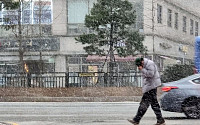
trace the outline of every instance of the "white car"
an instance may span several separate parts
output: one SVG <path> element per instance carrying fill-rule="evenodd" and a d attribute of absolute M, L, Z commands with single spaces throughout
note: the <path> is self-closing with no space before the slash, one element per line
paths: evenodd
<path fill-rule="evenodd" d="M 190 76 L 189 76 L 180 80 L 167 83 L 163 83 L 163 85 L 162 89 L 164 93 L 162 94 L 161 99 L 161 106 L 162 110 L 166 111 L 183 113 L 189 118 L 200 118 L 200 74 L 195 74 Z"/>

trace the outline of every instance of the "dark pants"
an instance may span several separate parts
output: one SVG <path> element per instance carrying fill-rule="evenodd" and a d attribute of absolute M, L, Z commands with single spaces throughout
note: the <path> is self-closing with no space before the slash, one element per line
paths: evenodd
<path fill-rule="evenodd" d="M 156 116 L 157 120 L 163 120 L 162 114 L 161 113 L 160 106 L 157 99 L 157 89 L 153 89 L 148 92 L 144 93 L 140 103 L 140 105 L 138 109 L 138 111 L 135 117 L 134 116 L 134 121 L 139 122 L 143 116 L 146 112 L 150 104 Z"/>

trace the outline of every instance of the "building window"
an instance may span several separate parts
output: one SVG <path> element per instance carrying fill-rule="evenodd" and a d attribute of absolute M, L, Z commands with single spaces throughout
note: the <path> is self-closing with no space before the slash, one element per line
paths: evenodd
<path fill-rule="evenodd" d="M 48 24 L 52 22 L 51 11 L 51 2 L 49 1 L 44 1 L 38 2 L 40 1 L 35 1 L 33 5 L 33 24 L 38 24 L 42 23 L 43 24 Z"/>
<path fill-rule="evenodd" d="M 88 14 L 89 14 L 90 11 L 93 6 L 93 2 L 94 3 L 97 1 L 95 0 L 68 0 L 68 24 L 67 31 L 68 35 L 79 35 L 84 33 L 88 34 L 86 33 L 90 33 L 93 31 L 89 29 L 84 25 L 85 20 L 85 16 Z"/>
<path fill-rule="evenodd" d="M 3 19 L 3 23 L 7 25 L 12 24 L 18 24 L 18 12 L 15 10 L 6 10 L 5 12 L 4 10 Z"/>
<path fill-rule="evenodd" d="M 183 32 L 186 32 L 187 24 L 187 20 L 186 16 L 183 16 Z"/>
<path fill-rule="evenodd" d="M 168 27 L 172 27 L 172 10 L 170 9 L 168 9 L 168 16 L 167 21 Z"/>
<path fill-rule="evenodd" d="M 141 31 L 143 31 L 143 21 L 144 23 L 143 18 L 143 5 L 139 2 L 133 2 L 132 4 L 135 11 L 136 17 L 136 23 L 134 24 L 134 28 L 139 29 Z"/>
<path fill-rule="evenodd" d="M 23 4 L 21 4 L 20 8 L 22 12 L 21 17 L 20 16 L 22 24 L 40 24 L 38 23 L 44 24 L 48 24 L 52 23 L 52 0 L 43 0 L 39 1 L 24 1 Z M 2 6 L 4 5 L 0 4 L 0 24 L 18 24 L 18 13 L 19 15 L 18 9 L 12 10 L 7 10 Z"/>
<path fill-rule="evenodd" d="M 158 23 L 162 23 L 162 6 L 158 4 L 157 7 L 157 21 Z"/>
<path fill-rule="evenodd" d="M 174 25 L 175 29 L 178 29 L 178 13 L 175 13 L 175 24 Z"/>
<path fill-rule="evenodd" d="M 3 5 L 0 1 L 0 11 L 2 11 Z"/>
<path fill-rule="evenodd" d="M 194 22 L 191 18 L 190 20 L 190 35 L 193 35 L 194 33 Z"/>
<path fill-rule="evenodd" d="M 22 22 L 25 24 L 31 24 L 31 16 L 32 12 L 31 7 L 31 5 L 32 7 L 31 2 L 24 2 L 23 5 L 23 10 L 22 14 L 23 14 L 22 18 Z"/>
<path fill-rule="evenodd" d="M 3 22 L 3 15 L 2 12 L 3 14 L 2 10 L 3 6 L 1 2 L 0 4 L 0 24 L 4 23 Z"/>
<path fill-rule="evenodd" d="M 81 23 L 83 24 L 85 19 L 86 13 L 87 15 L 89 10 L 88 1 L 84 0 L 69 0 L 68 3 L 68 23 Z"/>
<path fill-rule="evenodd" d="M 198 23 L 199 22 L 195 21 L 195 36 L 198 36 L 198 30 L 199 28 Z"/>

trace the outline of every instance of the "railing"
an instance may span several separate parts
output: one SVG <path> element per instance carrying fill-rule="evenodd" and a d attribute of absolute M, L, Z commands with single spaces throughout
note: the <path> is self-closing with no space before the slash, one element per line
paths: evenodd
<path fill-rule="evenodd" d="M 104 87 L 109 87 L 114 86 L 116 87 L 133 86 L 141 87 L 142 81 L 141 76 L 140 74 L 136 72 L 128 73 L 123 72 L 123 73 L 112 73 L 96 72 L 68 72 L 66 73 L 44 73 L 39 75 L 35 74 L 0 74 L 0 87 L 34 87 L 49 88 L 53 88 L 74 87 L 93 87 L 97 86 Z"/>

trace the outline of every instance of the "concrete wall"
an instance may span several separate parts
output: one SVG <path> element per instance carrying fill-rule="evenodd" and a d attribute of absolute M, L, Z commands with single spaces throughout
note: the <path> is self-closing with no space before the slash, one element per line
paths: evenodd
<path fill-rule="evenodd" d="M 84 54 L 85 52 L 83 49 L 83 45 L 80 43 L 75 43 L 77 42 L 74 37 L 60 37 L 60 53 L 63 54 Z"/>
<path fill-rule="evenodd" d="M 53 35 L 67 35 L 67 0 L 53 0 L 53 18 L 52 31 Z"/>
<path fill-rule="evenodd" d="M 66 72 L 66 56 L 62 55 L 58 55 L 57 57 L 56 55 L 55 62 L 55 72 Z"/>

